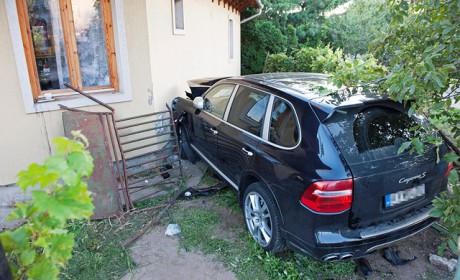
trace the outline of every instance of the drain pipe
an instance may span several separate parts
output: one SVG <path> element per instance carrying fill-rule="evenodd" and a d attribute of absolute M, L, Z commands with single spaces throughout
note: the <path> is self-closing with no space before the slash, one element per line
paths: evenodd
<path fill-rule="evenodd" d="M 240 22 L 240 25 L 249 21 L 261 15 L 264 7 L 262 3 L 261 4 L 261 0 L 255 0 L 259 7 L 259 9 L 257 13 L 256 14 L 249 17 Z"/>

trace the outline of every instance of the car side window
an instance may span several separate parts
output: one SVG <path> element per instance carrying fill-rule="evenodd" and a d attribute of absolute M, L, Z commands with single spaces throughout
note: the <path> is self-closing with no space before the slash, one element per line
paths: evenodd
<path fill-rule="evenodd" d="M 246 87 L 240 86 L 231 107 L 228 118 L 228 122 L 244 130 L 257 136 L 261 136 L 261 132 L 269 98 L 271 98 L 269 94 L 254 90 Z"/>
<path fill-rule="evenodd" d="M 222 119 L 229 100 L 234 89 L 235 85 L 226 84 L 217 86 L 212 89 L 206 94 L 204 98 L 205 102 L 204 108 L 203 110 L 217 117 Z"/>
<path fill-rule="evenodd" d="M 284 100 L 276 97 L 274 101 L 272 111 L 270 123 L 269 137 L 269 141 L 275 144 L 286 147 L 292 147 L 296 145 L 299 139 L 299 130 L 294 113 L 292 109 L 288 103 Z"/>

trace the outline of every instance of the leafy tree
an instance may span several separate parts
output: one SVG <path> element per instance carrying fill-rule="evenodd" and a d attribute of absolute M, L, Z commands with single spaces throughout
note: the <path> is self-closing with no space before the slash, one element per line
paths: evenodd
<path fill-rule="evenodd" d="M 388 13 L 388 8 L 381 5 L 386 1 L 382 0 L 355 0 L 347 9 L 345 13 L 337 15 L 332 15 L 326 23 L 332 46 L 343 49 L 344 54 L 345 53 L 354 55 L 367 53 L 370 43 L 387 30 L 389 24 Z"/>
<path fill-rule="evenodd" d="M 278 53 L 286 51 L 286 46 L 287 38 L 273 22 L 268 20 L 256 20 L 245 23 L 246 27 L 242 29 L 242 36 L 241 34 L 242 46 L 241 56 L 242 64 L 242 74 L 258 73 L 262 72 L 266 58 L 269 53 Z"/>
<path fill-rule="evenodd" d="M 242 74 L 258 73 L 262 72 L 265 61 L 268 55 L 283 52 L 291 53 L 297 50 L 299 42 L 304 43 L 308 41 L 311 46 L 316 46 L 318 42 L 327 41 L 322 39 L 328 37 L 324 34 L 328 31 L 320 24 L 324 19 L 323 12 L 333 8 L 347 0 L 263 0 L 264 8 L 263 14 L 256 19 L 242 25 L 241 36 L 242 51 L 241 49 Z M 248 16 L 255 11 L 243 12 L 242 18 Z"/>
<path fill-rule="evenodd" d="M 380 92 L 388 92 L 393 99 L 405 104 L 410 104 L 409 115 L 415 112 L 426 115 L 433 121 L 444 122 L 452 136 L 457 140 L 460 135 L 460 111 L 452 108 L 453 102 L 460 102 L 460 73 L 459 69 L 460 29 L 460 6 L 458 0 L 423 0 L 410 2 L 403 0 L 391 0 L 386 3 L 389 10 L 390 24 L 386 33 L 374 42 L 372 51 L 380 57 L 387 57 L 388 71 L 378 75 L 369 75 L 367 69 L 360 69 L 358 65 L 353 65 L 346 71 L 339 71 L 332 79 L 337 85 L 374 85 Z M 457 173 L 454 169 L 449 179 L 453 186 L 453 194 L 444 193 L 434 203 L 436 210 L 432 212 L 433 216 L 442 217 L 447 228 L 456 230 L 451 230 L 448 244 L 454 252 L 459 253 L 455 247 L 459 232 L 460 218 L 460 208 L 458 204 L 460 194 Z M 400 150 L 408 149 L 415 150 L 419 153 L 423 152 L 423 142 L 438 145 L 442 143 L 439 137 L 435 137 L 430 134 L 419 133 L 417 137 L 403 144 Z M 447 154 L 444 158 L 447 162 L 458 161 L 458 155 Z"/>
<path fill-rule="evenodd" d="M 269 56 L 266 61 L 264 67 L 264 72 L 292 72 L 294 69 L 294 65 L 291 57 L 289 57 L 285 54 L 283 53 L 279 53 L 277 54 L 269 55 Z"/>
<path fill-rule="evenodd" d="M 55 156 L 48 158 L 43 165 L 33 164 L 18 174 L 18 185 L 24 192 L 30 187 L 38 186 L 41 188 L 31 191 L 32 200 L 24 203 L 18 203 L 15 210 L 10 214 L 9 219 L 24 219 L 26 224 L 13 231 L 6 231 L 0 234 L 0 240 L 6 253 L 14 279 L 57 279 L 61 268 L 65 266 L 70 258 L 74 242 L 74 235 L 68 232 L 66 228 L 68 220 L 89 218 L 93 213 L 92 199 L 85 181 L 91 174 L 93 169 L 93 159 L 87 150 L 88 142 L 86 138 L 78 132 L 72 132 L 76 140 L 70 140 L 66 138 L 57 138 L 53 140 L 57 152 Z"/>

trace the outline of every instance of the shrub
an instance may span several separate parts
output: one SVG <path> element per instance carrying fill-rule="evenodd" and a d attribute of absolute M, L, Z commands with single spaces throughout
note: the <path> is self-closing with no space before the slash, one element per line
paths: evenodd
<path fill-rule="evenodd" d="M 315 49 L 314 49 L 310 47 L 306 48 L 302 48 L 295 53 L 294 54 L 293 60 L 294 64 L 294 71 L 297 72 L 312 72 L 312 63 L 315 53 Z"/>
<path fill-rule="evenodd" d="M 292 59 L 285 54 L 283 53 L 277 53 L 279 54 L 275 54 L 269 55 L 265 63 L 264 68 L 264 72 L 292 72 L 294 69 Z"/>
<path fill-rule="evenodd" d="M 74 140 L 60 137 L 53 140 L 58 155 L 46 159 L 44 165 L 32 164 L 25 170 L 19 172 L 17 185 L 25 192 L 29 187 L 40 186 L 31 192 L 32 200 L 16 204 L 16 209 L 9 215 L 9 220 L 18 219 L 23 219 L 26 224 L 13 231 L 7 231 L 0 234 L 0 240 L 3 245 L 14 279 L 58 279 L 59 272 L 69 261 L 74 243 L 74 235 L 67 232 L 67 222 L 72 220 L 89 218 L 93 213 L 92 199 L 85 180 L 91 175 L 93 168 L 93 159 L 87 150 L 88 142 L 86 138 L 78 132 L 72 132 Z"/>
<path fill-rule="evenodd" d="M 431 216 L 441 218 L 442 223 L 447 229 L 449 233 L 445 240 L 438 248 L 438 254 L 443 255 L 446 247 L 448 246 L 454 254 L 459 255 L 457 244 L 460 234 L 460 186 L 458 183 L 458 175 L 457 171 L 453 168 L 449 177 L 449 182 L 453 185 L 452 189 L 452 193 L 444 192 L 440 194 L 440 196 L 434 199 L 433 202 L 434 209 L 430 213 Z"/>

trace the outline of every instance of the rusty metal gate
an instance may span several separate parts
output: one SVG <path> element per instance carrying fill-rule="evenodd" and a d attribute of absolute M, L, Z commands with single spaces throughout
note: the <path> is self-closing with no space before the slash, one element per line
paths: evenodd
<path fill-rule="evenodd" d="M 85 116 L 84 120 L 90 119 L 90 116 L 97 116 L 101 121 L 100 132 L 97 136 L 103 139 L 95 142 L 104 142 L 110 151 L 102 155 L 102 159 L 96 157 L 101 157 L 100 153 L 92 154 L 96 161 L 107 161 L 111 163 L 99 168 L 106 168 L 109 172 L 100 171 L 93 174 L 90 180 L 98 182 L 112 182 L 104 176 L 113 176 L 117 182 L 117 187 L 113 188 L 119 197 L 116 201 L 120 202 L 119 209 L 123 205 L 129 210 L 134 209 L 134 202 L 166 193 L 180 184 L 183 173 L 179 145 L 172 110 L 167 104 L 167 110 L 163 111 L 120 119 L 115 119 L 115 109 L 101 101 L 73 87 L 66 85 L 73 90 L 90 99 L 109 110 L 104 112 L 92 112 L 60 106 L 61 108 Z M 100 215 L 95 214 L 98 218 L 107 217 L 110 213 L 106 211 L 109 206 L 107 198 L 102 196 L 94 200 L 96 211 L 100 208 Z M 92 190 L 97 196 L 101 188 L 100 184 L 95 184 L 98 189 Z M 87 128 L 83 127 L 83 135 L 86 131 L 92 131 Z M 105 191 L 111 190 L 110 186 L 103 190 Z M 87 122 L 88 126 L 93 123 Z M 62 117 L 65 123 L 66 118 Z"/>
<path fill-rule="evenodd" d="M 115 129 L 119 139 L 119 148 L 121 154 L 123 171 L 119 177 L 121 183 L 126 187 L 130 205 L 134 201 L 148 198 L 171 189 L 170 185 L 180 183 L 179 181 L 182 176 L 182 166 L 179 154 L 179 148 L 176 131 L 174 123 L 172 111 L 169 109 L 164 111 L 121 119 L 115 121 Z"/>

